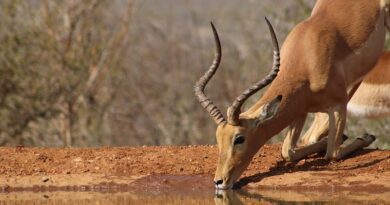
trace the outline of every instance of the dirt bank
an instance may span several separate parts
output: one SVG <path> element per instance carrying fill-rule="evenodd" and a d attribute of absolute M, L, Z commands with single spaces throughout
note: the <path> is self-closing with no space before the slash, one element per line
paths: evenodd
<path fill-rule="evenodd" d="M 144 191 L 167 190 L 179 187 L 186 189 L 213 189 L 212 182 L 212 177 L 217 159 L 217 148 L 213 146 L 191 146 L 185 147 L 90 148 L 0 148 L 0 192 L 7 192 L 16 190 L 32 190 L 44 187 L 48 189 L 70 190 L 79 188 L 91 190 L 114 186 L 118 189 L 135 186 L 140 188 Z M 266 145 L 256 156 L 245 173 L 239 185 L 249 188 L 254 187 L 262 189 L 274 188 L 283 189 L 320 190 L 357 190 L 390 193 L 390 151 L 368 150 L 363 150 L 343 161 L 329 163 L 320 156 L 314 156 L 294 164 L 284 162 L 280 155 L 280 145 Z"/>

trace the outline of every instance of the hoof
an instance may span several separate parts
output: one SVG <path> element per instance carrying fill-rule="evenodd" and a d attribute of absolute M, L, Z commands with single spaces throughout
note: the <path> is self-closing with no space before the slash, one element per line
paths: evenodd
<path fill-rule="evenodd" d="M 288 151 L 288 155 L 286 156 L 282 156 L 285 161 L 288 162 L 293 162 L 294 161 L 293 157 L 295 153 L 294 150 L 290 149 Z"/>
<path fill-rule="evenodd" d="M 339 156 L 339 154 L 328 154 L 330 155 L 325 155 L 324 159 L 330 162 L 328 163 L 334 163 L 339 161 L 342 160 L 342 157 Z"/>
<path fill-rule="evenodd" d="M 333 158 L 331 154 L 327 154 L 327 152 L 324 157 L 324 159 L 328 161 L 332 161 L 333 159 Z"/>
<path fill-rule="evenodd" d="M 367 133 L 365 134 L 361 137 L 357 138 L 365 142 L 366 145 L 364 146 L 369 146 L 372 142 L 376 140 L 376 137 L 373 135 L 367 134 Z"/>

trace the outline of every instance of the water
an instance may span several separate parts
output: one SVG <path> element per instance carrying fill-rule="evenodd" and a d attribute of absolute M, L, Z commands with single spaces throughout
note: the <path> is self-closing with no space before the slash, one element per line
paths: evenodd
<path fill-rule="evenodd" d="M 77 185 L 69 185 L 56 187 L 55 183 L 50 185 L 31 185 L 32 179 L 23 183 L 28 185 L 11 187 L 0 189 L 0 205 L 78 205 L 92 205 L 109 204 L 114 205 L 143 204 L 202 205 L 207 204 L 218 205 L 251 204 L 281 204 L 285 205 L 294 204 L 374 204 L 390 204 L 390 194 L 389 190 L 375 189 L 368 187 L 360 192 L 353 191 L 353 187 L 347 190 L 334 187 L 316 187 L 311 189 L 297 186 L 295 190 L 267 189 L 253 188 L 250 184 L 240 189 L 232 191 L 216 191 L 211 183 L 212 179 L 208 176 L 195 175 L 187 176 L 152 175 L 140 178 L 134 181 L 125 181 L 120 184 L 112 182 L 97 183 L 98 181 L 90 182 L 83 186 Z M 105 180 L 108 181 L 116 179 L 111 177 Z M 83 176 L 78 176 L 79 182 Z M 58 177 L 55 179 L 51 178 L 51 181 L 55 181 Z M 70 183 L 71 178 L 68 178 Z"/>
<path fill-rule="evenodd" d="M 236 204 L 281 204 L 285 205 L 294 204 L 384 204 L 390 204 L 390 193 L 369 193 L 337 192 L 296 191 L 264 190 L 240 190 L 215 193 L 214 190 L 204 190 L 200 191 L 195 190 L 190 192 L 186 191 L 182 192 L 181 193 L 180 189 L 168 192 L 163 190 L 148 193 L 130 190 L 114 192 L 107 189 L 105 192 L 68 192 L 64 191 L 42 192 L 36 192 L 28 191 L 4 193 L 0 193 L 0 205 L 60 205 L 89 205 L 110 204 L 114 205 L 143 204 L 169 204 L 178 205 L 186 204 L 190 205 L 211 204 L 221 205 Z"/>

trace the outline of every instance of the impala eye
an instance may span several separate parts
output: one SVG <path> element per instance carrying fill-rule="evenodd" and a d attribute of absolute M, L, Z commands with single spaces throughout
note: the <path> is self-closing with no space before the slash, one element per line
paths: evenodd
<path fill-rule="evenodd" d="M 245 137 L 242 135 L 237 135 L 234 141 L 234 145 L 241 144 L 245 142 Z"/>

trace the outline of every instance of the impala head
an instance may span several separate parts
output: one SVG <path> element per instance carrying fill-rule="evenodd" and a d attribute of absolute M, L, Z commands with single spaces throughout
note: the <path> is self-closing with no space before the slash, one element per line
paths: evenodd
<path fill-rule="evenodd" d="M 219 149 L 219 158 L 215 175 L 214 181 L 217 189 L 227 189 L 232 188 L 234 183 L 248 166 L 253 156 L 261 145 L 267 141 L 262 142 L 258 135 L 265 122 L 272 118 L 277 112 L 279 104 L 281 100 L 281 95 L 267 103 L 261 108 L 259 113 L 249 118 L 240 118 L 241 108 L 245 101 L 252 95 L 272 82 L 275 78 L 279 70 L 280 62 L 278 42 L 272 26 L 266 18 L 271 34 L 274 50 L 274 62 L 273 67 L 269 75 L 246 90 L 240 96 L 239 95 L 228 109 L 227 114 L 227 121 L 218 107 L 205 95 L 204 90 L 206 85 L 215 73 L 221 61 L 221 46 L 217 31 L 212 23 L 211 24 L 216 44 L 216 52 L 214 62 L 206 73 L 200 78 L 195 87 L 195 95 L 201 104 L 211 116 L 218 126 L 216 132 L 216 136 Z"/>

